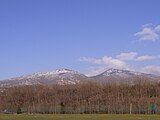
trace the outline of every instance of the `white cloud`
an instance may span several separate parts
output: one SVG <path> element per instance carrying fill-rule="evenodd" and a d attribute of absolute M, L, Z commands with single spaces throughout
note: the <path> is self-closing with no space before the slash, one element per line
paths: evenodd
<path fill-rule="evenodd" d="M 145 56 L 141 56 L 137 57 L 135 61 L 140 61 L 153 60 L 159 58 L 155 56 L 143 55 Z"/>
<path fill-rule="evenodd" d="M 129 61 L 144 61 L 151 60 L 160 59 L 160 56 L 156 56 L 146 55 L 138 56 L 138 53 L 134 52 L 127 52 L 129 53 L 125 52 L 127 53 L 122 53 L 116 56 L 117 59 L 124 61 L 128 60 Z"/>
<path fill-rule="evenodd" d="M 160 25 L 159 25 L 155 27 L 155 30 L 156 32 L 160 32 Z"/>
<path fill-rule="evenodd" d="M 159 35 L 156 33 L 150 28 L 143 28 L 143 30 L 139 32 L 136 33 L 135 36 L 139 37 L 139 40 L 143 40 L 156 41 L 158 38 L 159 40 Z"/>
<path fill-rule="evenodd" d="M 153 74 L 160 75 L 160 66 L 150 65 L 142 68 L 141 67 L 141 71 L 146 73 Z"/>
<path fill-rule="evenodd" d="M 137 55 L 137 53 L 135 52 L 130 52 L 126 53 L 122 53 L 116 56 L 116 58 L 120 59 L 121 60 L 134 60 Z"/>
<path fill-rule="evenodd" d="M 86 74 L 88 76 L 94 76 L 100 74 L 106 70 L 106 67 L 104 66 L 99 66 L 101 67 L 90 68 Z"/>
<path fill-rule="evenodd" d="M 147 55 L 138 56 L 138 53 L 134 52 L 128 52 L 124 53 L 121 53 L 115 57 L 108 56 L 104 56 L 100 58 L 88 57 L 83 57 L 79 59 L 79 61 L 84 62 L 86 62 L 91 63 L 96 65 L 95 68 L 92 67 L 87 74 L 89 76 L 91 76 L 99 74 L 106 70 L 108 68 L 126 69 L 128 70 L 144 72 L 144 73 L 148 73 L 160 75 L 160 66 L 148 66 L 144 67 L 134 66 L 134 62 L 140 62 L 150 60 L 160 59 L 160 55 L 155 56 Z M 131 64 L 130 62 L 131 60 Z"/>
<path fill-rule="evenodd" d="M 78 60 L 82 62 L 85 61 L 83 62 L 88 62 L 94 64 L 104 65 L 109 68 L 116 68 L 123 69 L 127 68 L 127 64 L 123 61 L 118 59 L 114 59 L 114 58 L 107 56 L 105 56 L 101 58 L 100 59 L 88 57 L 83 57 Z"/>
<path fill-rule="evenodd" d="M 160 33 L 159 34 L 160 30 L 160 25 L 155 26 L 155 27 L 151 24 L 146 24 L 145 26 L 144 24 L 142 30 L 134 34 L 134 35 L 138 37 L 140 41 L 141 40 L 142 42 L 142 40 L 149 41 L 155 41 L 159 39 Z"/>
<path fill-rule="evenodd" d="M 143 28 L 148 27 L 150 27 L 154 25 L 152 23 L 148 23 L 144 25 L 142 25 Z"/>
<path fill-rule="evenodd" d="M 82 57 L 78 60 L 82 62 L 85 61 L 83 62 L 88 62 L 94 64 L 101 64 L 102 63 L 101 59 L 94 58 L 88 57 Z"/>
<path fill-rule="evenodd" d="M 126 69 L 128 67 L 126 63 L 124 61 L 117 59 L 111 58 L 113 57 L 104 56 L 102 59 L 103 63 L 107 65 L 108 67 L 113 68 Z"/>

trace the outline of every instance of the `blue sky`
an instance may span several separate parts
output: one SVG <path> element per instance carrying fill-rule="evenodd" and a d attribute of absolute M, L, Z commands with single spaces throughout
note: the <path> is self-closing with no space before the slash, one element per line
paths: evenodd
<path fill-rule="evenodd" d="M 159 40 L 160 32 L 160 12 L 160 0 L 120 0 L 122 1 L 114 0 L 13 0 L 1 0 L 0 3 L 0 79 L 4 79 L 8 78 L 32 73 L 42 71 L 50 71 L 59 68 L 68 68 L 76 70 L 89 75 L 96 74 L 107 68 L 111 67 L 135 70 L 149 73 L 160 74 L 160 38 Z"/>

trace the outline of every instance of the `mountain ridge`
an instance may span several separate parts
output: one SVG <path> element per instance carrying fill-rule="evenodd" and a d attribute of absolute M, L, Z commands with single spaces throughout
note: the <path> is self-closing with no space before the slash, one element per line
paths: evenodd
<path fill-rule="evenodd" d="M 53 71 L 47 72 L 39 72 L 28 75 L 12 78 L 0 81 L 0 87 L 9 87 L 22 85 L 26 85 L 43 84 L 49 85 L 53 84 L 64 85 L 73 84 L 77 84 L 77 83 L 89 80 L 105 83 L 111 82 L 114 83 L 126 83 L 133 84 L 133 81 L 130 80 L 137 77 L 142 77 L 148 79 L 150 79 L 150 81 L 154 81 L 158 82 L 160 81 L 160 77 L 152 74 L 148 74 L 144 73 L 131 71 L 127 70 L 110 68 L 105 70 L 105 71 L 95 76 L 88 77 L 85 75 L 76 71 L 70 69 L 64 68 L 60 68 L 62 69 L 57 69 Z"/>

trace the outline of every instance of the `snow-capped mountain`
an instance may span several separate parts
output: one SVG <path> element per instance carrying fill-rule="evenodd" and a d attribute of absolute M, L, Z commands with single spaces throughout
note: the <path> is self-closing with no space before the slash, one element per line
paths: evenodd
<path fill-rule="evenodd" d="M 91 77 L 92 79 L 97 81 L 102 82 L 109 83 L 107 82 L 114 83 L 112 82 L 119 83 L 126 83 L 133 84 L 134 81 L 135 83 L 135 80 L 146 80 L 152 82 L 158 82 L 160 81 L 160 77 L 156 76 L 157 75 L 143 73 L 126 70 L 124 70 L 111 68 L 109 69 L 108 69 L 102 73 L 98 75 Z"/>
<path fill-rule="evenodd" d="M 85 80 L 87 77 L 85 75 L 81 74 L 76 71 L 71 70 L 67 69 L 57 69 L 57 70 L 50 72 L 43 72 L 35 73 L 31 75 L 23 76 L 15 78 L 13 78 L 6 80 L 0 81 L 0 87 L 6 86 L 6 87 L 22 85 L 26 85 L 43 84 L 47 85 L 56 84 L 62 85 L 69 84 L 75 84 L 80 82 L 80 80 Z"/>
<path fill-rule="evenodd" d="M 111 69 L 108 69 L 99 75 L 108 76 L 115 76 L 116 75 L 117 76 L 126 77 L 134 75 L 141 75 L 144 73 L 135 72 L 127 70 L 123 70 L 110 68 Z"/>
<path fill-rule="evenodd" d="M 79 72 L 67 69 L 58 69 L 54 71 L 48 72 L 43 72 L 35 73 L 31 75 L 23 76 L 6 80 L 0 81 L 0 87 L 9 87 L 23 85 L 34 85 L 38 84 L 45 85 L 49 85 L 56 84 L 61 85 L 76 84 L 82 82 L 91 80 L 93 81 L 97 81 L 101 83 L 121 83 L 134 84 L 134 81 L 137 80 L 144 80 L 152 82 L 158 82 L 160 81 L 160 77 L 150 74 L 148 74 L 126 70 L 115 69 L 111 68 L 112 69 L 108 69 L 102 73 L 98 75 L 90 77 L 88 77 L 83 74 L 79 73 Z"/>

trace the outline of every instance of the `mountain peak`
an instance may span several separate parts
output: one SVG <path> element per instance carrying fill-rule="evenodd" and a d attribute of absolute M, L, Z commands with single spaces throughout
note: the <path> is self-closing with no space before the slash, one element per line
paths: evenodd
<path fill-rule="evenodd" d="M 55 70 L 55 73 L 59 74 L 62 73 L 79 73 L 77 72 L 76 71 L 65 68 L 62 68 L 60 69 Z"/>
<path fill-rule="evenodd" d="M 100 74 L 104 76 L 118 75 L 122 76 L 123 75 L 141 75 L 142 73 L 132 71 L 120 69 L 110 68 L 108 69 L 102 73 Z"/>
<path fill-rule="evenodd" d="M 27 77 L 35 77 L 40 76 L 38 77 L 43 76 L 53 76 L 61 74 L 68 74 L 66 73 L 70 74 L 68 73 L 73 74 L 78 74 L 78 72 L 68 69 L 64 68 L 60 68 L 62 69 L 57 69 L 53 71 L 47 72 L 38 72 L 28 76 Z M 23 76 L 25 77 L 27 76 Z"/>
<path fill-rule="evenodd" d="M 13 78 L 7 80 L 1 81 L 0 82 L 0 86 L 13 86 L 24 85 L 41 84 L 47 84 L 45 85 L 54 84 L 64 85 L 69 84 L 73 84 L 80 83 L 78 82 L 87 78 L 86 76 L 76 71 L 64 68 L 60 68 L 62 69 L 53 70 L 55 71 L 45 72 L 39 72 L 29 75 Z"/>

